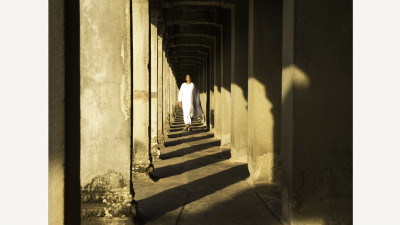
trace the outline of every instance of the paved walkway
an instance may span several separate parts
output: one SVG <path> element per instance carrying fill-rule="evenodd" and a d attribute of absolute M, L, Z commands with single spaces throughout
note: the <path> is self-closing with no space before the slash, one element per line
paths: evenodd
<path fill-rule="evenodd" d="M 135 198 L 139 205 L 138 224 L 187 225 L 192 224 L 206 224 L 215 225 L 223 224 L 270 225 L 281 224 L 264 202 L 261 196 L 256 193 L 246 180 L 249 175 L 246 164 L 231 162 L 229 151 L 220 151 L 219 146 L 220 142 L 212 133 L 205 131 L 205 128 L 198 120 L 194 121 L 193 131 L 183 131 L 183 125 L 180 112 L 172 126 L 159 160 L 154 162 L 155 170 L 152 174 L 153 180 L 134 180 Z"/>

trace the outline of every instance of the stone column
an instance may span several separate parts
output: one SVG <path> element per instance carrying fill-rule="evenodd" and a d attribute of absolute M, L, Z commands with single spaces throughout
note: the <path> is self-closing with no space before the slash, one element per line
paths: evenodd
<path fill-rule="evenodd" d="M 203 112 L 204 110 L 204 79 L 204 60 L 203 58 L 203 62 L 199 67 L 199 75 L 197 83 L 198 89 L 199 87 L 200 99 L 200 103 L 203 108 Z"/>
<path fill-rule="evenodd" d="M 174 75 L 173 71 L 171 67 L 171 75 L 172 73 L 171 80 L 171 124 L 172 124 L 174 120 L 174 116 L 175 100 L 175 73 Z"/>
<path fill-rule="evenodd" d="M 164 137 L 167 133 L 167 126 L 168 122 L 167 117 L 167 101 L 168 97 L 167 92 L 168 83 L 167 82 L 168 68 L 168 64 L 167 60 L 164 49 L 163 51 L 163 78 L 162 76 L 163 84 L 163 131 Z"/>
<path fill-rule="evenodd" d="M 177 90 L 176 92 L 177 88 L 177 84 L 176 83 L 177 81 L 174 75 L 174 86 L 173 90 L 174 96 L 174 110 L 173 108 L 174 112 L 174 117 L 175 115 L 175 109 L 177 105 Z"/>
<path fill-rule="evenodd" d="M 247 95 L 248 90 L 247 86 L 248 78 L 248 45 L 242 43 L 248 43 L 248 0 L 237 1 L 234 10 L 233 22 L 235 29 L 233 43 L 232 54 L 234 55 L 232 64 L 231 79 L 231 108 L 232 115 L 231 130 L 232 134 L 231 139 L 232 140 L 231 147 L 231 159 L 235 161 L 247 162 L 247 130 L 248 126 L 247 119 L 248 121 L 247 110 Z"/>
<path fill-rule="evenodd" d="M 150 165 L 149 146 L 150 141 L 149 130 L 149 119 L 150 114 L 149 109 L 149 71 L 148 67 L 149 61 L 149 30 L 150 26 L 149 21 L 149 4 L 148 0 L 132 0 L 132 40 L 133 44 L 132 55 L 132 66 L 133 70 L 132 74 L 133 80 L 133 124 L 132 128 L 133 156 L 133 172 L 136 174 L 145 172 L 146 168 Z"/>
<path fill-rule="evenodd" d="M 200 78 L 201 86 L 201 105 L 203 109 L 203 112 L 206 113 L 205 110 L 204 106 L 205 106 L 204 102 L 205 96 L 204 85 L 205 87 L 204 83 L 205 71 L 204 66 L 205 68 L 205 61 L 203 57 L 203 63 L 201 65 L 201 74 Z"/>
<path fill-rule="evenodd" d="M 158 35 L 158 45 L 157 49 L 158 65 L 158 72 L 157 70 L 158 76 L 157 86 L 158 90 L 157 93 L 158 97 L 158 101 L 157 103 L 158 107 L 157 112 L 158 118 L 157 122 L 158 124 L 157 129 L 158 145 L 162 145 L 164 144 L 163 133 L 163 86 L 163 79 L 162 81 L 163 75 L 163 58 L 162 41 L 162 37 Z"/>
<path fill-rule="evenodd" d="M 259 0 L 251 0 L 249 6 L 249 28 L 248 95 L 248 165 L 251 177 L 253 181 L 274 182 L 279 182 L 280 172 L 279 152 L 280 132 L 280 120 L 281 84 L 282 28 L 281 24 L 282 18 L 282 3 L 278 0 L 269 1 Z"/>
<path fill-rule="evenodd" d="M 175 91 L 174 86 L 174 75 L 172 70 L 171 68 L 170 84 L 170 124 L 172 124 L 174 119 L 174 110 L 173 112 L 174 106 L 174 89 Z"/>
<path fill-rule="evenodd" d="M 130 1 L 124 1 L 113 2 L 106 0 L 80 0 L 80 19 L 80 73 L 81 77 L 80 81 L 81 139 L 80 171 L 82 208 L 81 213 L 83 221 L 86 217 L 103 217 L 110 214 L 114 217 L 129 216 L 131 211 L 131 205 L 132 197 L 130 193 L 131 155 L 131 75 L 130 26 Z M 115 198 L 123 198 L 122 206 L 114 206 L 118 203 Z M 138 10 L 142 9 L 135 6 L 133 15 L 137 16 Z M 136 23 L 134 23 L 135 29 L 140 30 Z M 110 179 L 116 182 L 103 182 Z M 104 202 L 112 204 L 108 205 Z"/>
<path fill-rule="evenodd" d="M 222 27 L 219 27 L 219 29 L 217 29 L 216 36 L 216 45 L 214 62 L 215 62 L 214 85 L 214 114 L 215 132 L 214 134 L 216 138 L 220 138 L 221 136 L 221 130 L 222 110 L 221 105 L 222 107 L 221 98 L 221 74 L 222 70 L 221 66 L 222 58 Z"/>
<path fill-rule="evenodd" d="M 231 35 L 235 31 L 231 29 L 231 10 L 225 8 L 224 15 L 225 20 L 223 27 L 223 39 L 222 37 L 223 43 L 222 51 L 223 57 L 221 83 L 222 88 L 221 89 L 222 116 L 221 118 L 222 122 L 221 129 L 222 133 L 221 138 L 221 148 L 230 148 L 231 144 L 231 98 L 230 94 L 231 90 L 231 50 L 232 46 L 231 41 Z"/>
<path fill-rule="evenodd" d="M 165 70 L 166 68 L 165 73 L 164 82 L 165 90 L 164 88 L 165 96 L 164 104 L 165 110 L 164 126 L 165 136 L 168 132 L 169 126 L 169 82 L 170 70 L 168 61 L 166 58 L 165 63 L 166 61 Z"/>
<path fill-rule="evenodd" d="M 158 99 L 157 97 L 158 89 L 157 85 L 158 75 L 158 62 L 157 64 L 158 56 L 158 48 L 157 50 L 158 45 L 157 26 L 153 23 L 151 23 L 151 32 L 150 36 L 151 48 L 151 77 L 150 89 L 151 95 L 150 115 L 151 121 L 150 125 L 151 129 L 150 133 L 151 141 L 150 145 L 152 158 L 153 160 L 159 157 L 160 153 L 158 146 L 157 134 L 158 118 L 157 113 L 158 107 L 157 103 Z"/>
<path fill-rule="evenodd" d="M 67 208 L 65 205 L 68 200 L 64 200 L 68 192 L 67 183 L 65 178 L 66 168 L 66 126 L 66 107 L 67 101 L 65 92 L 69 89 L 65 87 L 66 68 L 65 61 L 65 52 L 68 51 L 65 47 L 65 36 L 67 31 L 65 27 L 64 1 L 59 1 L 51 0 L 49 3 L 49 57 L 49 85 L 49 119 L 49 144 L 48 185 L 48 224 L 64 224 Z M 78 216 L 80 212 L 80 201 L 78 201 L 78 207 L 73 207 L 78 209 Z M 77 73 L 78 80 L 77 85 L 79 89 L 79 73 Z M 79 182 L 79 161 L 78 164 L 78 175 L 77 179 Z M 79 101 L 77 103 L 77 110 L 79 113 Z M 74 123 L 79 125 L 79 121 L 75 121 Z M 78 154 L 79 158 L 79 143 L 78 145 Z M 76 94 L 79 100 L 79 93 Z M 79 42 L 77 46 L 79 50 Z M 79 196 L 80 192 L 77 199 L 80 200 Z M 75 223 L 79 223 L 78 219 Z M 79 62 L 79 56 L 77 61 Z"/>
<path fill-rule="evenodd" d="M 175 75 L 172 70 L 172 67 L 171 70 L 171 110 L 170 114 L 171 112 L 171 117 L 170 124 L 172 124 L 174 119 L 174 115 L 175 99 Z"/>
<path fill-rule="evenodd" d="M 215 107 L 215 81 L 214 77 L 215 73 L 215 65 L 216 45 L 216 40 L 214 36 L 210 55 L 209 62 L 209 81 L 210 79 L 209 86 L 210 91 L 209 94 L 209 114 L 210 126 L 210 130 L 214 132 L 215 133 Z"/>
<path fill-rule="evenodd" d="M 206 95 L 206 104 L 205 108 L 206 114 L 206 121 L 207 129 L 210 130 L 212 129 L 211 122 L 211 101 L 213 96 L 212 91 L 213 83 L 212 85 L 211 74 L 212 74 L 211 69 L 211 59 L 213 52 L 213 47 L 211 46 L 210 50 L 209 48 L 209 52 L 206 63 L 207 61 L 206 73 L 207 71 L 206 78 L 206 90 L 207 88 Z"/>
<path fill-rule="evenodd" d="M 168 75 L 168 91 L 167 89 L 168 95 L 168 126 L 170 126 L 171 125 L 173 116 L 172 115 L 172 78 L 173 76 L 172 71 L 170 65 L 168 69 L 169 70 Z"/>
<path fill-rule="evenodd" d="M 301 1 L 301 5 L 294 0 L 283 0 L 283 17 L 282 96 L 282 190 L 283 218 L 284 224 L 352 224 L 352 171 L 352 148 L 353 144 L 352 137 L 352 105 L 352 2 L 343 0 L 322 2 L 317 4 L 312 0 Z"/>
<path fill-rule="evenodd" d="M 203 124 L 206 125 L 207 125 L 207 120 L 206 122 L 207 114 L 207 80 L 207 59 L 208 55 L 206 55 L 204 60 L 203 69 L 203 77 L 202 81 L 203 85 L 203 101 L 202 106 L 204 113 L 203 120 Z"/>

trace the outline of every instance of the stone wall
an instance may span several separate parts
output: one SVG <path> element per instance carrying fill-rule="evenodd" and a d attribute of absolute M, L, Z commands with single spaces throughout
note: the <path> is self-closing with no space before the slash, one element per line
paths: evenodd
<path fill-rule="evenodd" d="M 129 1 L 80 0 L 81 46 L 80 52 L 81 66 L 81 172 L 81 187 L 85 187 L 96 176 L 105 174 L 108 170 L 121 173 L 125 180 L 130 180 L 130 167 L 131 121 L 130 54 Z"/>
<path fill-rule="evenodd" d="M 64 55 L 65 49 L 64 30 L 64 1 L 52 0 L 49 3 L 50 12 L 49 10 L 49 55 L 52 57 L 49 57 L 49 96 L 52 96 L 49 99 L 49 180 L 49 225 L 64 224 L 64 219 L 65 171 L 65 110 L 64 106 L 65 100 L 65 72 Z"/>
<path fill-rule="evenodd" d="M 343 0 L 317 2 L 288 0 L 284 2 L 283 45 L 283 71 L 282 110 L 283 114 L 282 123 L 282 156 L 284 168 L 283 195 L 283 212 L 285 221 L 289 224 L 351 224 L 352 218 L 352 2 Z"/>

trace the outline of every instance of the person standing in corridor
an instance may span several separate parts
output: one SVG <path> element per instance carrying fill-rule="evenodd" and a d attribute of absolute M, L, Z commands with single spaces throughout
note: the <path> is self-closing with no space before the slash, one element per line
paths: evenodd
<path fill-rule="evenodd" d="M 181 107 L 183 111 L 183 115 L 185 126 L 184 130 L 188 131 L 190 130 L 191 120 L 192 117 L 197 116 L 201 118 L 203 112 L 200 101 L 199 92 L 197 88 L 193 82 L 191 82 L 191 78 L 189 74 L 187 75 L 186 76 L 186 82 L 182 84 L 180 88 L 178 97 L 179 107 Z"/>

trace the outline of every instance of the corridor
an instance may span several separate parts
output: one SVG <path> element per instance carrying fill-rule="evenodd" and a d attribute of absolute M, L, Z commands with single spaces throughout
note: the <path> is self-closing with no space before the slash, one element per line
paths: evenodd
<path fill-rule="evenodd" d="M 270 225 L 281 224 L 269 207 L 259 196 L 246 180 L 249 176 L 246 163 L 230 162 L 230 150 L 220 150 L 220 140 L 214 137 L 213 133 L 207 131 L 199 119 L 193 122 L 193 131 L 182 131 L 183 126 L 181 110 L 178 110 L 174 122 L 171 126 L 165 143 L 166 147 L 161 149 L 160 159 L 154 163 L 156 169 L 151 174 L 151 179 L 134 179 L 135 198 L 139 206 L 139 214 L 136 221 L 140 224 L 180 225 L 191 224 L 234 224 L 259 225 L 266 224 Z M 279 201 L 280 195 L 279 189 L 274 197 L 270 191 L 267 201 Z"/>
<path fill-rule="evenodd" d="M 52 217 L 54 221 L 65 220 L 65 224 L 117 224 L 117 220 L 147 224 L 221 224 L 350 225 L 352 220 L 353 172 L 352 106 L 352 2 L 347 0 L 316 1 L 308 0 L 123 0 L 119 1 L 99 0 L 71 0 L 66 23 L 71 31 L 66 32 L 68 42 L 65 79 L 65 146 L 54 164 L 63 183 L 54 185 L 60 191 L 53 194 L 66 201 L 52 201 L 53 206 L 66 215 L 62 218 Z M 178 100 L 179 91 L 188 74 L 199 93 L 199 100 L 203 113 L 194 123 L 193 131 L 185 132 Z"/>

